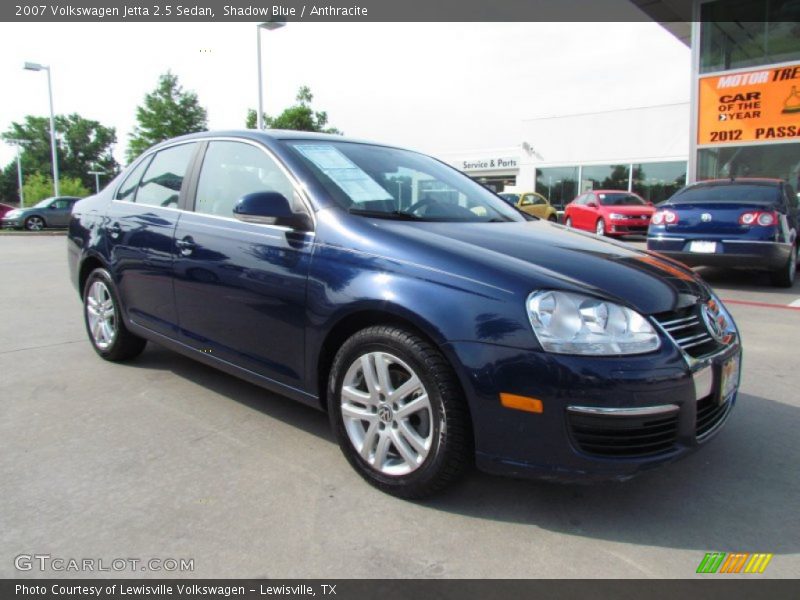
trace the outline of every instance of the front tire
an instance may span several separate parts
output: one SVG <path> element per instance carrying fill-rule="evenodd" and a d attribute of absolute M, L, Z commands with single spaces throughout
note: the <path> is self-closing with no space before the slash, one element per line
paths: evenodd
<path fill-rule="evenodd" d="M 353 468 L 369 483 L 387 493 L 404 498 L 420 498 L 432 495 L 457 481 L 467 469 L 473 458 L 471 426 L 465 400 L 450 365 L 436 348 L 415 334 L 392 326 L 374 326 L 356 333 L 342 345 L 333 362 L 328 383 L 329 414 L 332 427 L 344 455 Z"/>
<path fill-rule="evenodd" d="M 606 232 L 605 223 L 603 219 L 598 219 L 597 223 L 596 224 L 595 231 L 596 235 L 602 237 L 606 235 Z"/>
<path fill-rule="evenodd" d="M 45 222 L 43 218 L 39 216 L 34 215 L 27 218 L 24 222 L 24 229 L 31 231 L 42 231 L 45 227 Z"/>
<path fill-rule="evenodd" d="M 103 359 L 116 362 L 130 359 L 140 354 L 146 346 L 146 340 L 134 335 L 126 328 L 121 316 L 121 307 L 114 283 L 108 271 L 101 267 L 91 272 L 85 283 L 83 296 L 84 304 L 84 315 L 87 333 L 94 349 Z"/>
<path fill-rule="evenodd" d="M 788 288 L 793 286 L 795 281 L 798 264 L 798 254 L 800 254 L 800 246 L 796 245 L 787 260 L 784 266 L 770 273 L 772 285 L 776 287 Z"/>

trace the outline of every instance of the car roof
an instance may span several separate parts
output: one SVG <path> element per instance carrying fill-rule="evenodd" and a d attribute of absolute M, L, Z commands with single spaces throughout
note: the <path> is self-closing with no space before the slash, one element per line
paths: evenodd
<path fill-rule="evenodd" d="M 400 148 L 389 144 L 334 134 L 292 130 L 270 129 L 261 130 L 253 129 L 235 129 L 231 130 L 203 131 L 169 139 L 152 147 L 156 148 L 177 141 L 200 140 L 211 137 L 236 137 L 263 141 L 272 140 L 300 140 L 359 143 L 395 148 Z"/>
<path fill-rule="evenodd" d="M 709 187 L 735 184 L 777 186 L 783 183 L 783 180 L 775 178 L 754 178 L 739 178 L 717 179 L 699 181 L 691 185 L 690 187 Z"/>
<path fill-rule="evenodd" d="M 626 194 L 639 195 L 634 192 L 625 190 L 609 189 L 596 189 L 594 190 L 589 190 L 589 192 L 597 194 L 600 193 L 610 194 L 611 193 L 622 193 Z"/>

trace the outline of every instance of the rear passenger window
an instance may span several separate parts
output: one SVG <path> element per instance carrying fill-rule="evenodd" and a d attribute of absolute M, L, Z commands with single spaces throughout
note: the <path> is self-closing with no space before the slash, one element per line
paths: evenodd
<path fill-rule="evenodd" d="M 182 184 L 196 145 L 195 143 L 187 143 L 165 149 L 157 152 L 147 169 L 139 185 L 135 198 L 135 203 L 163 207 L 177 207 Z"/>
<path fill-rule="evenodd" d="M 246 194 L 271 191 L 280 193 L 291 202 L 293 201 L 293 187 L 291 182 L 274 161 L 259 148 L 247 143 L 228 141 L 211 141 L 208 147 L 203 162 L 197 188 L 195 212 L 228 217 L 233 217 L 233 209 L 239 199 Z"/>
<path fill-rule="evenodd" d="M 135 197 L 135 192 L 145 170 L 150 161 L 150 156 L 142 161 L 140 163 L 128 176 L 118 190 L 115 199 L 118 200 L 133 202 Z"/>

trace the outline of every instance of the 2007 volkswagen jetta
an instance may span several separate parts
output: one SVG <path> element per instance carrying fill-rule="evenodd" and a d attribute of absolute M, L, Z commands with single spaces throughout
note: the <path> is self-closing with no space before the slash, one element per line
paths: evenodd
<path fill-rule="evenodd" d="M 346 459 L 368 482 L 390 493 L 410 498 L 429 495 L 457 479 L 473 462 L 486 471 L 558 479 L 625 479 L 642 470 L 681 457 L 711 438 L 730 414 L 739 384 L 740 340 L 734 322 L 719 299 L 692 271 L 668 259 L 524 215 L 467 176 L 432 158 L 411 151 L 334 136 L 286 131 L 200 133 L 165 142 L 139 157 L 101 193 L 76 204 L 67 237 L 71 276 L 82 297 L 88 337 L 101 358 L 116 361 L 134 358 L 150 340 L 279 393 L 326 411 Z"/>

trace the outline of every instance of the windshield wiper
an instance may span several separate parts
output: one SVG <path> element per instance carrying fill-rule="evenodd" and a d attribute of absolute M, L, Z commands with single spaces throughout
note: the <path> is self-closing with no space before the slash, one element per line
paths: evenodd
<path fill-rule="evenodd" d="M 416 221 L 425 220 L 425 219 L 411 213 L 400 211 L 383 211 L 363 209 L 351 208 L 347 210 L 351 214 L 370 217 L 401 220 Z"/>

